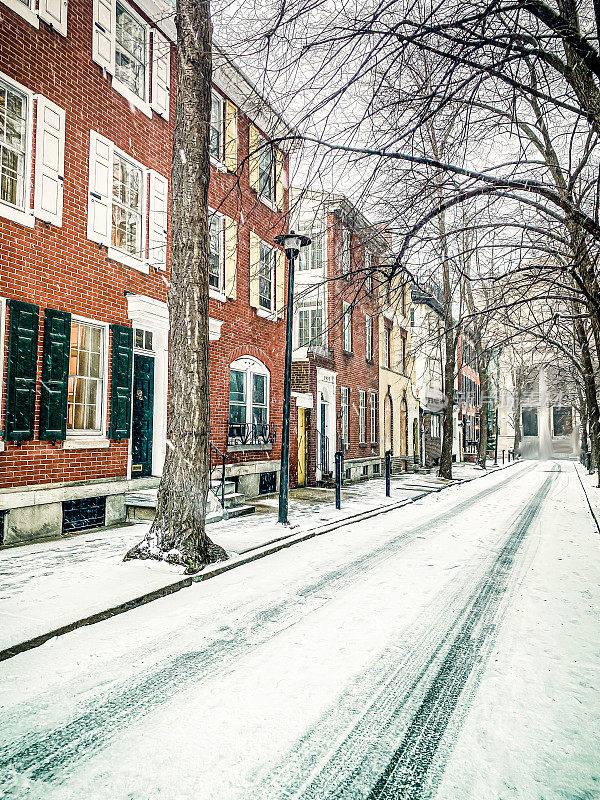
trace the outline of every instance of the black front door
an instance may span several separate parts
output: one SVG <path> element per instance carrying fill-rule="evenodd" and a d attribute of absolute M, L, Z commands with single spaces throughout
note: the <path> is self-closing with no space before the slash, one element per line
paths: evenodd
<path fill-rule="evenodd" d="M 148 356 L 136 354 L 134 358 L 133 403 L 132 448 L 132 477 L 142 477 L 151 475 L 152 471 L 153 404 L 154 370 L 154 359 Z"/>

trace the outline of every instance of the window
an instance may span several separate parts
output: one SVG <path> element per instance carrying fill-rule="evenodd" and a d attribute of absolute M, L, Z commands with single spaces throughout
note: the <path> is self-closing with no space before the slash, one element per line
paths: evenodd
<path fill-rule="evenodd" d="M 366 328 L 365 329 L 365 342 L 366 360 L 371 361 L 373 357 L 372 339 L 373 325 L 373 321 L 372 317 L 367 315 L 365 319 Z"/>
<path fill-rule="evenodd" d="M 360 389 L 359 394 L 359 443 L 363 445 L 366 441 L 366 392 Z"/>
<path fill-rule="evenodd" d="M 553 435 L 554 437 L 571 435 L 573 431 L 571 408 L 567 407 L 553 407 Z"/>
<path fill-rule="evenodd" d="M 148 351 L 153 351 L 153 335 L 152 331 L 135 328 L 134 333 L 134 340 L 135 348 Z"/>
<path fill-rule="evenodd" d="M 233 362 L 230 369 L 229 420 L 228 436 L 230 443 L 240 440 L 247 444 L 257 444 L 266 443 L 269 439 L 269 373 L 266 367 L 259 361 L 250 357 L 244 357 Z"/>
<path fill-rule="evenodd" d="M 373 284 L 372 280 L 373 258 L 372 254 L 368 251 L 365 251 L 365 291 L 370 294 L 372 292 Z"/>
<path fill-rule="evenodd" d="M 224 253 L 223 230 L 223 219 L 220 215 L 211 214 L 209 224 L 210 247 L 209 258 L 209 286 L 219 292 L 223 290 L 223 259 Z"/>
<path fill-rule="evenodd" d="M 259 267 L 259 307 L 272 312 L 274 306 L 274 296 L 275 250 L 260 240 Z"/>
<path fill-rule="evenodd" d="M 402 370 L 403 374 L 406 374 L 407 364 L 407 340 L 406 333 L 402 332 L 401 335 L 401 356 Z"/>
<path fill-rule="evenodd" d="M 538 436 L 538 420 L 537 409 L 533 408 L 524 408 L 522 411 L 522 432 L 523 436 Z"/>
<path fill-rule="evenodd" d="M 414 327 L 415 325 L 415 312 L 414 308 L 411 308 L 410 313 L 410 323 L 411 327 Z"/>
<path fill-rule="evenodd" d="M 316 299 L 307 299 L 299 303 L 297 314 L 297 347 L 306 347 L 310 345 L 317 346 L 322 346 L 323 342 L 323 307 L 319 297 Z"/>
<path fill-rule="evenodd" d="M 220 163 L 224 157 L 224 124 L 223 101 L 222 97 L 213 91 L 211 98 L 210 144 L 210 155 Z"/>
<path fill-rule="evenodd" d="M 341 263 L 342 273 L 344 276 L 348 276 L 351 270 L 351 237 L 350 230 L 344 226 L 342 229 L 342 259 Z"/>
<path fill-rule="evenodd" d="M 384 337 L 383 360 L 383 366 L 388 369 L 391 368 L 390 364 L 391 346 L 391 333 L 390 329 L 386 327 L 384 330 Z"/>
<path fill-rule="evenodd" d="M 342 346 L 344 351 L 351 352 L 352 348 L 352 336 L 351 331 L 352 313 L 352 309 L 350 304 L 344 301 L 342 308 Z"/>
<path fill-rule="evenodd" d="M 323 252 L 324 236 L 322 232 L 315 232 L 311 231 L 309 226 L 298 225 L 298 231 L 307 235 L 312 239 L 311 244 L 302 248 L 301 249 L 298 261 L 298 269 L 302 271 L 309 270 L 317 270 L 321 271 L 323 267 Z"/>
<path fill-rule="evenodd" d="M 376 444 L 377 440 L 377 395 L 375 392 L 371 392 L 370 397 L 370 438 L 371 444 Z"/>
<path fill-rule="evenodd" d="M 131 90 L 133 94 L 142 100 L 146 100 L 147 46 L 147 26 L 134 18 L 132 14 L 117 2 L 116 9 L 115 64 L 115 78 Z"/>
<path fill-rule="evenodd" d="M 406 316 L 406 284 L 403 284 L 401 288 L 401 311 L 403 316 Z"/>
<path fill-rule="evenodd" d="M 257 188 L 258 194 L 270 200 L 274 200 L 274 156 L 272 147 L 262 135 L 258 133 L 258 151 L 257 155 L 258 163 L 258 183 Z"/>
<path fill-rule="evenodd" d="M 140 260 L 144 254 L 142 250 L 142 213 L 144 198 L 143 184 L 144 176 L 143 170 L 115 153 L 113 161 L 113 192 L 112 215 L 112 246 Z"/>
<path fill-rule="evenodd" d="M 440 439 L 440 418 L 438 414 L 432 414 L 430 418 L 431 419 L 430 432 L 431 438 L 436 439 Z"/>
<path fill-rule="evenodd" d="M 27 148 L 28 97 L 4 82 L 0 82 L 0 200 L 21 210 L 25 210 L 25 180 Z"/>
<path fill-rule="evenodd" d="M 349 402 L 350 388 L 341 386 L 340 390 L 341 394 L 340 396 L 341 402 L 341 437 L 345 446 L 348 446 L 349 440 Z"/>
<path fill-rule="evenodd" d="M 73 320 L 71 324 L 71 334 L 69 368 L 67 418 L 67 430 L 76 433 L 102 434 L 103 424 L 104 370 L 105 369 L 104 348 L 105 327 Z"/>

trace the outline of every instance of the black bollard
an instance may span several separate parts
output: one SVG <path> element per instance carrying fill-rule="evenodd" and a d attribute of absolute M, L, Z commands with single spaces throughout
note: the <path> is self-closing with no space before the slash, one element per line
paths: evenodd
<path fill-rule="evenodd" d="M 391 496 L 391 450 L 387 450 L 385 453 L 385 466 L 386 488 L 386 496 L 389 497 Z"/>
<path fill-rule="evenodd" d="M 341 488 L 342 462 L 343 454 L 340 450 L 335 453 L 335 503 L 336 509 L 341 509 Z"/>
<path fill-rule="evenodd" d="M 502 463 L 504 466 L 505 460 L 505 451 L 503 448 L 502 453 Z"/>

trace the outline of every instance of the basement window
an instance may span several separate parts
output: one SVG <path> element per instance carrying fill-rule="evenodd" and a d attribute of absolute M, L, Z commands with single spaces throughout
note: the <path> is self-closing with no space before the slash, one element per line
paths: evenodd
<path fill-rule="evenodd" d="M 105 525 L 106 503 L 106 497 L 95 497 L 91 498 L 85 498 L 63 502 L 62 506 L 63 512 L 62 533 L 64 534 L 80 530 L 101 527 Z"/>

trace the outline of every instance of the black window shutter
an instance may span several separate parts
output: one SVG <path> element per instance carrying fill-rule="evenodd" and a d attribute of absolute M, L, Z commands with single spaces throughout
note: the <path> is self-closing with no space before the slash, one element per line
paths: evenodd
<path fill-rule="evenodd" d="M 44 329 L 41 396 L 40 403 L 40 427 L 39 440 L 54 441 L 66 439 L 67 406 L 70 343 L 71 317 L 69 313 L 52 309 L 46 309 L 44 315 Z"/>
<path fill-rule="evenodd" d="M 133 359 L 133 329 L 125 326 L 113 324 L 111 328 L 112 334 L 112 366 L 111 391 L 110 439 L 115 440 L 130 438 L 131 398 L 132 365 Z"/>
<path fill-rule="evenodd" d="M 8 304 L 10 316 L 9 329 L 8 369 L 7 374 L 5 439 L 12 441 L 28 441 L 33 439 L 35 412 L 39 310 L 37 305 L 9 299 Z"/>

